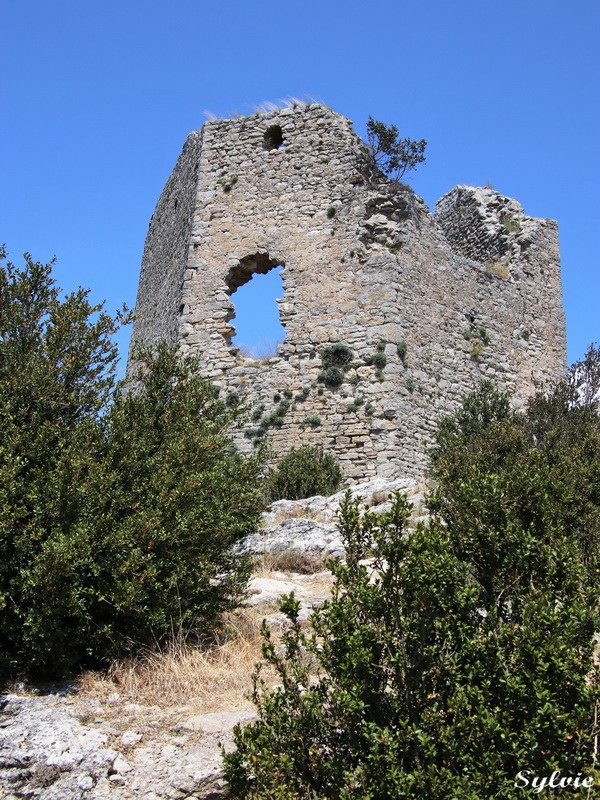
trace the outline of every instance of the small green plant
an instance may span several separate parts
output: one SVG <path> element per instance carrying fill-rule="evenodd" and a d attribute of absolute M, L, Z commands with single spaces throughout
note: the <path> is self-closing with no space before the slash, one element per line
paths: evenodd
<path fill-rule="evenodd" d="M 299 426 L 303 429 L 307 427 L 315 428 L 321 425 L 321 418 L 316 415 L 307 415 L 304 419 L 300 421 Z"/>
<path fill-rule="evenodd" d="M 399 250 L 400 249 L 396 246 L 388 246 L 388 249 L 391 254 L 398 254 Z"/>
<path fill-rule="evenodd" d="M 239 178 L 235 174 L 228 177 L 224 177 L 217 180 L 217 181 L 223 188 L 224 192 L 229 192 L 237 182 Z"/>
<path fill-rule="evenodd" d="M 352 351 L 348 346 L 342 343 L 337 343 L 324 348 L 321 352 L 321 360 L 324 368 L 334 366 L 344 370 L 348 369 L 352 361 L 353 356 Z"/>
<path fill-rule="evenodd" d="M 403 340 L 397 344 L 397 353 L 404 366 L 406 366 L 406 361 L 407 351 L 408 347 L 406 341 Z"/>
<path fill-rule="evenodd" d="M 380 370 L 384 368 L 387 364 L 387 357 L 385 352 L 378 351 L 374 354 L 365 358 L 365 364 L 373 366 Z"/>
<path fill-rule="evenodd" d="M 257 422 L 261 417 L 265 407 L 264 404 L 259 404 L 253 411 L 251 415 L 251 417 L 252 421 Z"/>
<path fill-rule="evenodd" d="M 344 377 L 343 371 L 339 367 L 330 366 L 323 370 L 318 375 L 318 381 L 323 383 L 331 387 L 338 387 L 343 383 Z"/>
<path fill-rule="evenodd" d="M 489 333 L 485 327 L 479 327 L 477 333 L 478 337 L 486 347 L 490 342 L 490 338 Z"/>
<path fill-rule="evenodd" d="M 310 391 L 310 387 L 303 387 L 303 389 L 296 396 L 295 394 L 294 400 L 298 402 L 303 402 L 308 398 Z"/>
<path fill-rule="evenodd" d="M 277 392 L 273 396 L 273 402 L 278 403 L 281 399 L 281 394 Z"/>
<path fill-rule="evenodd" d="M 225 402 L 228 407 L 234 407 L 238 405 L 241 401 L 239 393 L 234 391 L 231 391 L 227 393 Z"/>
<path fill-rule="evenodd" d="M 525 341 L 529 341 L 531 334 L 531 332 L 527 329 L 523 329 L 521 332 L 521 336 Z"/>
<path fill-rule="evenodd" d="M 345 373 L 349 368 L 353 358 L 351 349 L 347 345 L 340 343 L 336 343 L 325 348 L 320 352 L 323 369 L 319 374 L 317 380 L 331 387 L 335 387 L 340 386 L 343 382 Z"/>
<path fill-rule="evenodd" d="M 365 405 L 365 415 L 368 416 L 372 416 L 375 411 L 376 410 L 374 405 L 370 402 Z"/>
<path fill-rule="evenodd" d="M 346 411 L 353 413 L 357 412 L 364 403 L 365 401 L 363 396 L 359 396 L 354 399 L 354 401 L 346 407 Z"/>
<path fill-rule="evenodd" d="M 323 386 L 319 386 L 317 390 L 318 397 L 319 396 L 323 396 L 324 392 L 324 390 Z"/>
<path fill-rule="evenodd" d="M 382 369 L 379 368 L 375 370 L 375 377 L 379 382 L 383 382 L 385 380 L 385 376 Z"/>
<path fill-rule="evenodd" d="M 327 209 L 327 218 L 330 219 L 334 217 L 336 213 L 336 211 L 335 207 L 331 206 Z"/>
<path fill-rule="evenodd" d="M 270 501 L 282 499 L 296 500 L 317 495 L 329 496 L 337 491 L 342 481 L 342 474 L 338 462 L 331 454 L 324 454 L 321 448 L 312 446 L 303 446 L 299 448 L 293 448 L 284 456 L 280 460 L 275 468 L 270 471 L 266 479 L 266 492 Z"/>
<path fill-rule="evenodd" d="M 484 349 L 484 343 L 480 339 L 476 338 L 472 340 L 472 347 L 470 353 L 471 357 L 476 358 L 481 355 Z"/>
<path fill-rule="evenodd" d="M 325 164 L 329 163 L 330 162 L 330 158 L 326 157 L 321 157 L 320 162 L 320 163 Z"/>
<path fill-rule="evenodd" d="M 413 378 L 412 377 L 408 377 L 405 382 L 405 386 L 407 390 L 412 394 L 415 388 L 415 382 Z"/>
<path fill-rule="evenodd" d="M 358 386 L 361 380 L 360 375 L 359 377 L 358 373 L 354 373 L 348 380 L 349 383 L 354 387 Z"/>
<path fill-rule="evenodd" d="M 502 222 L 506 231 L 509 233 L 518 232 L 521 230 L 521 224 L 519 220 L 505 213 L 502 216 Z"/>
<path fill-rule="evenodd" d="M 283 395 L 285 399 L 291 400 L 293 397 L 293 392 L 288 388 L 287 388 L 283 391 Z"/>

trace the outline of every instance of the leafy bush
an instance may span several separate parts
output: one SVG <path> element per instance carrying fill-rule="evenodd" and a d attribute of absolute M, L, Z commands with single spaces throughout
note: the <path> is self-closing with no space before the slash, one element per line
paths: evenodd
<path fill-rule="evenodd" d="M 331 601 L 313 615 L 311 632 L 298 622 L 299 603 L 291 595 L 281 604 L 292 625 L 277 647 L 265 625 L 265 658 L 279 672 L 278 688 L 267 689 L 257 674 L 254 697 L 261 720 L 236 734 L 237 750 L 226 757 L 226 775 L 237 798 L 327 797 L 331 800 L 445 799 L 520 798 L 519 771 L 549 777 L 555 769 L 572 776 L 593 771 L 594 712 L 600 697 L 594 654 L 600 589 L 599 524 L 600 447 L 597 392 L 600 381 L 600 356 L 594 350 L 554 392 L 533 398 L 525 416 L 510 415 L 502 395 L 486 384 L 440 430 L 434 473 L 440 484 L 431 506 L 438 516 L 408 535 L 409 501 L 396 494 L 390 512 L 378 517 L 347 497 L 340 510 L 339 522 L 348 562 L 330 564 L 336 580 Z M 569 796 L 587 798 L 587 789 Z"/>
<path fill-rule="evenodd" d="M 385 352 L 378 351 L 372 355 L 365 358 L 365 364 L 374 366 L 378 369 L 382 370 L 387 364 L 387 357 Z"/>
<path fill-rule="evenodd" d="M 405 367 L 406 365 L 406 359 L 408 347 L 407 343 L 403 340 L 397 344 L 397 353 L 402 362 Z"/>
<path fill-rule="evenodd" d="M 343 383 L 344 377 L 344 372 L 339 368 L 334 366 L 330 366 L 319 373 L 318 378 L 319 382 L 322 382 L 331 387 L 338 387 Z"/>
<path fill-rule="evenodd" d="M 159 642 L 177 628 L 203 636 L 216 624 L 220 611 L 234 603 L 244 589 L 247 565 L 230 554 L 231 544 L 256 524 L 263 504 L 258 488 L 259 455 L 245 460 L 234 451 L 227 431 L 235 422 L 239 409 L 217 399 L 216 390 L 195 377 L 193 364 L 178 362 L 172 353 L 161 347 L 155 357 L 140 353 L 136 390 L 113 392 L 117 349 L 110 339 L 119 323 L 88 302 L 83 289 L 62 299 L 51 277 L 51 265 L 41 265 L 27 256 L 23 270 L 6 263 L 0 273 L 0 671 L 60 675 L 80 664 L 99 663 L 139 644 Z"/>
<path fill-rule="evenodd" d="M 271 501 L 282 499 L 296 500 L 317 495 L 329 496 L 337 491 L 342 481 L 342 474 L 338 462 L 331 454 L 324 454 L 320 448 L 311 446 L 303 446 L 299 448 L 293 448 L 284 456 L 279 461 L 276 468 L 270 472 L 266 480 L 266 487 L 268 496 Z"/>
<path fill-rule="evenodd" d="M 346 345 L 342 343 L 337 343 L 324 348 L 321 352 L 321 359 L 324 368 L 332 367 L 336 367 L 345 371 L 350 366 L 353 357 L 351 349 Z"/>

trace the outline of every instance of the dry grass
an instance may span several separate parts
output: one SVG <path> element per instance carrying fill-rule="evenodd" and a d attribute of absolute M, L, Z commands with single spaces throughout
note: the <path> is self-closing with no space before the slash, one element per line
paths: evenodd
<path fill-rule="evenodd" d="M 312 512 L 306 509 L 299 507 L 292 507 L 288 509 L 278 509 L 274 516 L 274 520 L 268 522 L 268 526 L 264 521 L 260 524 L 260 528 L 273 527 L 278 525 L 285 520 L 299 518 L 322 523 L 328 523 L 333 521 L 321 512 Z"/>
<path fill-rule="evenodd" d="M 248 696 L 252 688 L 251 678 L 255 665 L 261 658 L 261 644 L 260 625 L 263 614 L 253 609 L 245 609 L 229 616 L 228 623 L 231 631 L 226 640 L 210 648 L 199 649 L 181 641 L 175 641 L 167 649 L 150 651 L 136 658 L 114 663 L 106 672 L 86 672 L 80 679 L 80 693 L 103 701 L 117 691 L 123 700 L 145 706 L 157 706 L 162 709 L 183 706 L 196 713 L 232 710 L 255 710 Z M 269 671 L 265 669 L 262 676 L 269 679 Z"/>
<path fill-rule="evenodd" d="M 255 573 L 271 572 L 276 571 L 306 575 L 310 575 L 321 572 L 326 569 L 325 561 L 321 557 L 304 553 L 289 551 L 282 551 L 284 552 L 274 554 L 270 553 L 264 553 L 257 559 Z"/>
<path fill-rule="evenodd" d="M 266 364 L 273 358 L 277 357 L 278 353 L 278 346 L 282 341 L 266 339 L 259 344 L 254 346 L 248 345 L 242 343 L 235 345 L 239 352 L 239 358 L 247 365 L 251 364 L 246 362 L 256 363 L 262 365 Z"/>

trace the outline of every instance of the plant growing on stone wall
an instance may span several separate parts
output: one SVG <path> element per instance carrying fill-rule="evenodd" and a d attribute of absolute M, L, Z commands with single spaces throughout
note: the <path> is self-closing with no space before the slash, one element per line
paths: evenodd
<path fill-rule="evenodd" d="M 295 395 L 294 400 L 298 402 L 303 402 L 308 398 L 310 391 L 310 387 L 305 386 L 302 389 L 299 393 Z"/>
<path fill-rule="evenodd" d="M 315 428 L 321 425 L 321 418 L 317 415 L 309 415 L 299 422 L 300 429 L 307 427 Z"/>
<path fill-rule="evenodd" d="M 339 367 L 330 366 L 320 372 L 318 376 L 318 381 L 322 382 L 331 387 L 338 387 L 343 383 L 344 377 L 343 371 Z"/>
<path fill-rule="evenodd" d="M 501 216 L 501 220 L 504 226 L 505 230 L 509 233 L 517 232 L 521 230 L 521 224 L 519 220 L 514 218 L 508 213 L 504 212 Z"/>
<path fill-rule="evenodd" d="M 342 343 L 337 343 L 324 348 L 321 352 L 321 360 L 324 368 L 334 366 L 344 370 L 348 369 L 352 361 L 353 356 L 352 351 L 348 346 Z"/>
<path fill-rule="evenodd" d="M 405 382 L 405 386 L 407 390 L 411 393 L 414 391 L 415 386 L 415 382 L 413 378 L 409 376 L 406 380 Z"/>
<path fill-rule="evenodd" d="M 336 343 L 325 348 L 320 352 L 323 369 L 318 376 L 318 381 L 332 387 L 340 386 L 343 382 L 345 373 L 350 367 L 353 358 L 352 351 L 348 346 L 342 343 Z"/>
<path fill-rule="evenodd" d="M 220 184 L 225 192 L 229 192 L 237 182 L 239 178 L 235 174 L 230 176 L 221 178 L 217 180 L 217 183 Z"/>
<path fill-rule="evenodd" d="M 374 405 L 370 402 L 365 405 L 365 415 L 368 416 L 372 416 L 376 409 Z"/>
<path fill-rule="evenodd" d="M 381 371 L 387 364 L 387 357 L 385 352 L 378 350 L 375 354 L 365 357 L 365 364 L 369 365 L 374 366 Z"/>
<path fill-rule="evenodd" d="M 361 396 L 357 396 L 352 403 L 347 406 L 345 410 L 349 412 L 353 413 L 357 412 L 362 405 L 364 405 L 365 399 Z"/>
<path fill-rule="evenodd" d="M 406 341 L 403 340 L 397 344 L 397 353 L 404 367 L 406 367 L 406 361 L 407 351 L 408 347 Z"/>
<path fill-rule="evenodd" d="M 383 122 L 374 120 L 370 115 L 367 122 L 367 130 L 369 153 L 374 164 L 389 177 L 398 181 L 408 172 L 414 170 L 418 164 L 425 162 L 425 150 L 427 143 L 424 139 L 417 141 L 408 138 L 400 139 L 398 129 L 395 125 L 387 126 Z"/>

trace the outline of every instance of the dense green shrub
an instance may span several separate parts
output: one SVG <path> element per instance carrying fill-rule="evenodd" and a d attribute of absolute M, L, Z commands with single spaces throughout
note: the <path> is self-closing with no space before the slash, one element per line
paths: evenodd
<path fill-rule="evenodd" d="M 339 368 L 334 366 L 330 366 L 318 373 L 318 381 L 332 387 L 338 387 L 343 383 L 344 377 L 344 372 Z"/>
<path fill-rule="evenodd" d="M 279 687 L 269 691 L 257 678 L 255 697 L 261 720 L 236 734 L 237 751 L 226 757 L 226 774 L 236 798 L 292 798 L 444 800 L 517 799 L 524 795 L 516 776 L 524 769 L 537 776 L 590 774 L 593 768 L 594 709 L 600 701 L 597 670 L 594 665 L 594 631 L 598 631 L 600 442 L 597 400 L 600 357 L 593 351 L 554 392 L 533 398 L 524 416 L 510 414 L 504 397 L 485 384 L 447 423 L 441 424 L 434 470 L 439 487 L 430 504 L 437 516 L 407 535 L 408 502 L 398 495 L 389 514 L 378 517 L 362 510 L 348 498 L 341 508 L 339 524 L 346 545 L 347 563 L 332 563 L 336 582 L 331 601 L 313 616 L 310 633 L 298 621 L 299 603 L 291 596 L 282 604 L 292 624 L 279 648 L 265 628 L 265 658 L 279 672 Z M 569 797 L 588 798 L 588 789 L 570 791 Z"/>
<path fill-rule="evenodd" d="M 342 481 L 342 475 L 338 462 L 331 454 L 324 454 L 320 448 L 306 445 L 299 448 L 293 448 L 284 456 L 279 461 L 276 468 L 269 473 L 266 480 L 267 493 L 270 501 L 285 499 L 295 500 L 318 495 L 327 496 L 336 493 Z"/>
<path fill-rule="evenodd" d="M 321 359 L 324 368 L 333 367 L 337 367 L 344 371 L 349 367 L 352 361 L 352 350 L 346 345 L 342 343 L 337 343 L 324 348 L 321 352 Z"/>
<path fill-rule="evenodd" d="M 83 290 L 61 300 L 49 266 L 27 259 L 22 271 L 7 263 L 0 272 L 0 671 L 26 671 L 56 675 L 82 664 L 100 662 L 139 644 L 158 642 L 176 630 L 204 635 L 215 625 L 220 611 L 234 603 L 244 589 L 247 564 L 230 556 L 230 545 L 257 523 L 262 504 L 258 487 L 259 455 L 245 460 L 233 450 L 228 432 L 240 411 L 219 400 L 214 389 L 194 376 L 193 364 L 178 362 L 173 353 L 161 347 L 155 357 L 140 353 L 136 389 L 112 394 L 116 348 L 110 339 L 118 324 L 89 303 Z"/>

